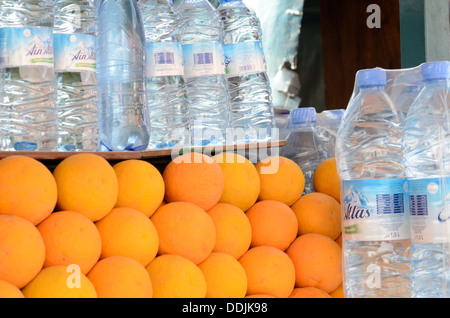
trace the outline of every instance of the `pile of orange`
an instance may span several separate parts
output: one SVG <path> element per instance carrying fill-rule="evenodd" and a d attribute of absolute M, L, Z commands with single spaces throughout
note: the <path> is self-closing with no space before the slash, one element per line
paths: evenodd
<path fill-rule="evenodd" d="M 342 297 L 342 260 L 339 185 L 334 157 L 320 164 L 314 176 L 315 193 L 304 194 L 305 179 L 299 166 L 293 160 L 274 155 L 255 164 L 239 154 L 225 153 L 212 156 L 193 152 L 174 157 L 161 174 L 150 162 L 142 160 L 125 160 L 113 165 L 97 154 L 81 153 L 62 160 L 52 171 L 41 162 L 26 156 L 14 155 L 0 160 L 0 297 L 51 298 L 152 298 L 253 298 L 258 297 L 307 298 Z"/>

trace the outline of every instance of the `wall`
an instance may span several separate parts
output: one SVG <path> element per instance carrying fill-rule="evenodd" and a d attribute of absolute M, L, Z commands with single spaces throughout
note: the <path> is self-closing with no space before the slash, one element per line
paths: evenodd
<path fill-rule="evenodd" d="M 346 108 L 354 86 L 355 75 L 358 70 L 366 68 L 381 67 L 389 69 L 397 69 L 401 67 L 400 23 L 399 0 L 320 0 L 320 13 L 323 54 L 323 59 L 326 105 L 326 109 L 333 109 Z M 366 21 L 372 13 L 367 13 L 367 9 L 370 4 L 377 4 L 380 8 L 380 28 L 369 28 Z"/>

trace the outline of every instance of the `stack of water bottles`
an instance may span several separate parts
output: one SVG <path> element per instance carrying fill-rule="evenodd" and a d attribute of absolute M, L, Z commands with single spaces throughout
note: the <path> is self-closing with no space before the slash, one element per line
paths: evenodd
<path fill-rule="evenodd" d="M 134 151 L 270 140 L 274 121 L 271 93 L 262 46 L 260 23 L 254 12 L 240 0 L 223 0 L 217 9 L 207 0 L 183 0 L 176 9 L 171 0 L 45 0 L 37 2 L 32 0 L 6 0 L 0 2 L 0 142 L 0 150 L 85 151 Z"/>
<path fill-rule="evenodd" d="M 358 71 L 354 91 L 341 123 L 336 141 L 336 157 L 341 186 L 341 196 L 343 241 L 344 291 L 346 297 L 389 297 L 450 298 L 450 253 L 449 248 L 450 234 L 449 227 L 450 205 L 450 61 L 438 61 L 425 63 L 415 68 L 399 70 L 387 70 L 379 68 Z"/>
<path fill-rule="evenodd" d="M 39 6 L 34 5 L 34 1 L 22 1 L 19 8 L 17 0 L 0 1 L 0 87 L 1 91 L 0 102 L 0 150 L 52 150 L 56 148 L 57 133 L 56 120 L 57 113 L 56 108 L 56 75 L 54 71 L 53 46 L 54 9 L 52 1 L 42 1 Z"/>

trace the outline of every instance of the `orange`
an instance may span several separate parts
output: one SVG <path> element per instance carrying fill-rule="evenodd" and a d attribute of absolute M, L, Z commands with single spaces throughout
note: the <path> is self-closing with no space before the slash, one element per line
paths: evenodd
<path fill-rule="evenodd" d="M 215 245 L 216 232 L 214 223 L 210 216 L 201 208 L 189 202 L 173 202 L 160 207 L 154 214 L 151 219 L 157 230 L 159 238 L 159 254 L 176 254 L 186 257 L 197 265 L 208 257 Z"/>
<path fill-rule="evenodd" d="M 159 243 L 159 239 L 157 231 L 152 221 L 142 213 L 134 209 L 122 207 L 120 208 L 114 208 L 107 216 L 96 222 L 96 226 L 100 235 L 102 243 L 101 254 L 101 259 L 111 256 L 118 256 L 116 255 L 127 256 L 137 260 L 144 266 L 148 265 L 157 255 Z"/>
<path fill-rule="evenodd" d="M 246 272 L 248 281 L 247 288 L 247 295 L 258 294 L 265 294 L 280 298 L 287 298 L 292 292 L 295 286 L 295 269 L 291 260 L 287 254 L 279 249 L 271 246 L 258 246 L 248 250 L 239 260 Z"/>
<path fill-rule="evenodd" d="M 23 288 L 23 293 L 26 298 L 97 298 L 97 293 L 91 281 L 81 272 L 79 268 L 67 266 L 51 266 L 45 268 L 27 285 Z"/>
<path fill-rule="evenodd" d="M 58 193 L 57 210 L 65 210 L 79 212 L 89 217 L 91 221 L 98 221 L 109 213 L 116 203 L 118 194 L 118 182 L 116 174 L 114 170 L 108 161 L 96 154 L 85 153 L 81 153 L 70 156 L 61 161 L 56 167 L 53 172 L 57 185 Z"/>
<path fill-rule="evenodd" d="M 190 202 L 197 205 L 206 211 L 219 202 L 224 188 L 224 177 L 220 166 L 210 157 L 201 153 L 193 152 L 178 156 L 167 165 L 163 173 L 163 177 L 165 184 L 165 199 L 167 203 L 179 201 Z"/>
<path fill-rule="evenodd" d="M 214 207 L 207 211 L 207 212 L 212 219 L 215 225 L 216 235 L 215 245 L 213 249 L 214 252 L 221 252 L 226 253 L 237 259 L 243 255 L 249 248 L 252 240 L 252 231 L 250 223 L 246 214 L 239 208 L 231 204 L 225 203 L 217 203 Z"/>
<path fill-rule="evenodd" d="M 298 223 L 294 211 L 289 206 L 282 202 L 270 200 L 266 200 L 258 202 L 246 212 L 246 214 L 250 222 L 252 230 L 252 238 L 251 247 L 264 245 L 276 247 L 284 251 L 294 241 L 297 236 L 298 230 Z"/>
<path fill-rule="evenodd" d="M 188 259 L 179 255 L 167 254 L 156 257 L 146 268 L 153 284 L 154 298 L 205 298 L 207 290 L 207 286 L 205 278 L 200 268 Z"/>
<path fill-rule="evenodd" d="M 331 196 L 340 202 L 340 185 L 335 156 L 325 160 L 319 164 L 314 173 L 313 178 L 313 185 L 315 192 L 325 193 Z"/>
<path fill-rule="evenodd" d="M 55 180 L 50 171 L 44 164 L 30 157 L 18 155 L 11 155 L 0 160 L 0 214 L 15 215 L 25 218 L 35 225 L 39 223 L 49 215 L 54 210 L 57 199 L 57 188 Z"/>
<path fill-rule="evenodd" d="M 289 297 L 290 298 L 333 298 L 328 293 L 318 288 L 314 287 L 304 287 L 300 288 L 295 288 Z"/>
<path fill-rule="evenodd" d="M 80 268 L 83 274 L 87 274 L 99 259 L 102 245 L 100 235 L 94 223 L 86 216 L 78 212 L 68 211 L 60 211 L 51 214 L 49 217 L 39 224 L 37 228 L 41 234 L 46 248 L 46 254 L 44 267 L 63 265 L 77 264 Z"/>
<path fill-rule="evenodd" d="M 333 298 L 345 298 L 343 288 L 343 284 L 341 283 L 338 288 L 331 292 L 330 295 Z"/>
<path fill-rule="evenodd" d="M 0 280 L 4 280 L 14 285 L 19 288 L 23 287 L 27 284 L 39 273 L 43 266 L 45 258 L 45 246 L 41 235 L 35 226 L 29 221 L 18 216 L 10 215 L 0 215 Z"/>
<path fill-rule="evenodd" d="M 97 292 L 98 298 L 152 298 L 153 292 L 151 280 L 144 266 L 134 259 L 124 256 L 111 256 L 99 261 L 92 269 L 87 276 L 94 285 Z"/>
<path fill-rule="evenodd" d="M 258 198 L 260 190 L 260 181 L 259 176 L 254 164 L 249 161 L 248 159 L 241 155 L 233 153 L 222 153 L 211 157 L 217 162 L 221 168 L 224 176 L 224 188 L 219 202 L 232 204 L 238 207 L 244 211 L 246 211 L 255 203 Z"/>
<path fill-rule="evenodd" d="M 143 213 L 149 218 L 156 210 L 162 202 L 165 194 L 165 185 L 161 173 L 150 163 L 143 160 L 124 160 L 114 165 L 113 168 L 116 173 L 118 181 L 119 189 L 116 207 L 126 207 L 133 208 Z"/>
<path fill-rule="evenodd" d="M 247 278 L 246 273 L 240 262 L 230 255 L 225 253 L 214 252 L 210 254 L 207 259 L 198 265 L 206 280 L 207 288 L 206 298 L 242 298 L 246 296 L 247 288 Z"/>
<path fill-rule="evenodd" d="M 305 177 L 300 167 L 293 161 L 285 157 L 279 156 L 272 156 L 260 161 L 255 165 L 260 178 L 260 194 L 258 198 L 259 201 L 266 200 L 273 200 L 282 202 L 290 206 L 300 198 L 305 188 Z"/>
<path fill-rule="evenodd" d="M 12 284 L 6 281 L 2 280 L 0 280 L 0 298 L 24 298 L 24 296 L 22 292 L 19 288 Z"/>
<path fill-rule="evenodd" d="M 296 287 L 315 287 L 329 293 L 335 290 L 342 282 L 342 250 L 338 244 L 327 236 L 315 233 L 310 233 L 299 236 L 291 245 L 286 252 L 291 259 L 295 267 L 296 279 Z"/>
<path fill-rule="evenodd" d="M 300 235 L 308 233 L 319 233 L 327 236 L 334 240 L 337 239 L 341 232 L 341 207 L 338 201 L 337 201 L 332 197 L 323 193 L 314 192 L 303 195 L 297 202 L 292 205 L 292 209 L 297 217 L 298 223 L 298 234 Z"/>

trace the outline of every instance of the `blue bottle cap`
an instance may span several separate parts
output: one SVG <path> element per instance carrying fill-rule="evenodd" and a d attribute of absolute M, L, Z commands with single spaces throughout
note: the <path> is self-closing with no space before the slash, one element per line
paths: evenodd
<path fill-rule="evenodd" d="M 424 80 L 448 79 L 450 78 L 450 61 L 437 61 L 435 62 L 430 62 L 422 64 L 422 65 L 421 69 Z"/>
<path fill-rule="evenodd" d="M 304 108 L 300 108 L 292 109 L 290 114 L 291 118 L 291 124 L 293 125 L 308 124 L 312 123 L 316 121 L 316 112 L 315 108 L 311 107 L 306 107 Z"/>
<path fill-rule="evenodd" d="M 358 71 L 357 76 L 357 82 L 359 87 L 361 88 L 379 86 L 385 86 L 386 84 L 386 71 L 380 68 L 374 68 L 372 69 L 367 69 Z"/>

